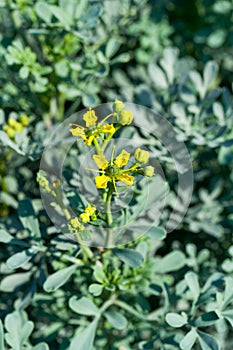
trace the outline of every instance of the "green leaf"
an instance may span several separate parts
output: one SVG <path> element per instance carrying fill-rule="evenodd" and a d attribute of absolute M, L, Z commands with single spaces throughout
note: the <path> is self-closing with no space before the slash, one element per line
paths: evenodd
<path fill-rule="evenodd" d="M 198 337 L 200 345 L 202 350 L 219 350 L 219 346 L 215 338 L 208 334 L 198 330 L 197 333 L 198 333 Z"/>
<path fill-rule="evenodd" d="M 121 44 L 121 40 L 118 38 L 111 38 L 107 43 L 105 51 L 105 54 L 107 58 L 110 58 L 116 54 L 116 53 L 119 49 Z"/>
<path fill-rule="evenodd" d="M 78 265 L 74 264 L 69 267 L 62 269 L 54 273 L 47 278 L 43 286 L 44 290 L 47 292 L 51 292 L 56 290 L 66 283 L 75 270 L 76 270 L 77 266 Z"/>
<path fill-rule="evenodd" d="M 233 326 L 233 310 L 226 310 L 227 311 L 223 311 L 221 314 L 231 325 L 232 328 Z"/>
<path fill-rule="evenodd" d="M 37 15 L 47 23 L 50 23 L 52 18 L 52 14 L 50 10 L 50 6 L 45 2 L 37 2 L 35 6 L 35 8 Z"/>
<path fill-rule="evenodd" d="M 71 342 L 69 349 L 70 350 L 92 350 L 97 326 L 98 324 L 98 320 L 96 317 L 89 325 L 89 326 L 80 333 L 75 336 L 74 337 Z"/>
<path fill-rule="evenodd" d="M 28 249 L 15 254 L 9 258 L 8 258 L 6 262 L 7 266 L 11 269 L 15 269 L 20 267 L 27 263 L 37 252 L 37 250 L 34 246 L 33 248 Z"/>
<path fill-rule="evenodd" d="M 170 253 L 169 253 L 159 261 L 157 263 L 156 267 L 156 271 L 159 273 L 166 273 L 179 270 L 180 269 L 185 266 L 186 262 L 186 258 L 184 254 L 180 251 L 177 250 Z"/>
<path fill-rule="evenodd" d="M 204 81 L 204 85 L 206 90 L 216 79 L 218 74 L 218 68 L 219 68 L 217 63 L 213 61 L 209 61 L 205 66 L 203 75 Z"/>
<path fill-rule="evenodd" d="M 74 296 L 70 298 L 69 303 L 69 307 L 75 312 L 82 315 L 91 316 L 98 316 L 100 313 L 99 309 L 96 306 L 91 300 L 85 297 L 82 297 L 79 299 L 78 300 L 76 296 Z"/>
<path fill-rule="evenodd" d="M 177 328 L 179 328 L 186 324 L 187 324 L 187 316 L 183 316 L 176 313 L 168 313 L 165 318 L 167 323 L 171 326 Z"/>
<path fill-rule="evenodd" d="M 0 290 L 6 292 L 12 292 L 17 288 L 23 284 L 29 281 L 29 280 L 31 276 L 31 272 L 24 272 L 22 273 L 18 273 L 6 276 L 6 277 L 1 280 L 0 286 Z"/>
<path fill-rule="evenodd" d="M 215 322 L 219 320 L 219 318 L 215 311 L 212 311 L 205 313 L 196 319 L 195 324 L 198 327 L 205 327 L 210 326 L 214 324 L 215 324 Z"/>
<path fill-rule="evenodd" d="M 104 315 L 112 326 L 117 329 L 120 330 L 122 330 L 126 328 L 127 326 L 127 319 L 122 315 L 119 312 L 115 311 L 106 311 L 104 314 Z"/>
<path fill-rule="evenodd" d="M 233 302 L 233 287 L 232 289 L 233 283 L 233 278 L 229 276 L 225 277 L 225 285 L 224 298 L 224 302 L 222 308 L 223 310 L 232 300 Z"/>
<path fill-rule="evenodd" d="M 144 261 L 144 259 L 142 255 L 138 252 L 132 249 L 127 248 L 123 249 L 119 248 L 115 248 L 114 250 L 113 248 L 113 254 L 117 256 L 117 257 L 127 265 L 128 265 L 133 268 L 136 268 L 142 265 Z"/>
<path fill-rule="evenodd" d="M 117 56 L 113 59 L 111 60 L 110 64 L 113 65 L 111 64 L 121 63 L 125 63 L 129 62 L 131 57 L 129 53 L 123 53 Z"/>
<path fill-rule="evenodd" d="M 197 334 L 195 330 L 193 329 L 191 329 L 185 336 L 181 341 L 179 345 L 182 350 L 190 350 L 192 349 L 195 342 L 197 338 Z"/>
<path fill-rule="evenodd" d="M 15 350 L 20 350 L 24 348 L 25 342 L 27 342 L 29 337 L 33 331 L 34 325 L 32 321 L 28 321 L 28 319 L 27 315 L 25 311 L 20 310 L 7 315 L 5 319 L 5 327 L 8 333 L 5 334 L 5 338 L 7 343 Z"/>
<path fill-rule="evenodd" d="M 72 24 L 72 17 L 71 17 L 65 13 L 64 12 L 62 9 L 57 6 L 53 5 L 49 5 L 50 11 L 64 27 L 68 30 L 70 29 L 70 25 Z"/>
<path fill-rule="evenodd" d="M 2 142 L 2 143 L 5 147 L 8 146 L 14 150 L 18 153 L 22 155 L 25 155 L 25 153 L 20 149 L 16 143 L 11 140 L 5 132 L 1 130 L 0 133 L 0 142 Z"/>
<path fill-rule="evenodd" d="M 98 296 L 101 295 L 101 294 L 103 290 L 103 286 L 100 284 L 94 283 L 90 285 L 88 289 L 90 293 L 94 295 L 94 296 Z"/>
<path fill-rule="evenodd" d="M 166 230 L 164 228 L 160 227 L 151 227 L 146 233 L 148 236 L 155 240 L 162 240 L 166 238 L 167 234 Z"/>
<path fill-rule="evenodd" d="M 4 334 L 3 325 L 1 319 L 0 320 L 0 349 L 4 350 L 2 349 L 6 348 L 4 346 Z"/>
<path fill-rule="evenodd" d="M 28 199 L 24 199 L 19 202 L 18 213 L 20 220 L 23 226 L 31 232 L 32 236 L 39 238 L 41 237 L 39 225 L 38 220 L 34 211 L 34 209 L 30 200 Z"/>
<path fill-rule="evenodd" d="M 94 277 L 96 280 L 97 281 L 101 283 L 105 283 L 103 282 L 107 281 L 107 278 L 104 271 L 102 266 L 96 265 L 94 267 Z"/>
<path fill-rule="evenodd" d="M 217 29 L 210 34 L 207 39 L 207 45 L 214 49 L 221 47 L 226 39 L 227 35 L 227 31 L 223 29 Z M 223 2 L 219 3 L 220 4 Z"/>
<path fill-rule="evenodd" d="M 193 272 L 188 272 L 187 274 L 186 272 L 185 279 L 187 284 L 193 297 L 196 302 L 200 294 L 200 288 L 198 280 L 198 276 Z"/>
<path fill-rule="evenodd" d="M 166 76 L 162 69 L 158 67 L 158 66 L 154 64 L 150 64 L 148 68 L 148 72 L 150 77 L 155 85 L 156 86 L 160 88 L 165 89 L 168 87 L 168 83 L 166 77 Z"/>
<path fill-rule="evenodd" d="M 4 230 L 1 229 L 0 232 L 0 242 L 3 243 L 9 243 L 12 239 L 13 241 L 14 237 Z"/>
<path fill-rule="evenodd" d="M 33 347 L 33 350 L 49 350 L 49 347 L 46 343 L 42 342 L 38 344 Z"/>
<path fill-rule="evenodd" d="M 28 67 L 24 66 L 22 67 L 21 67 L 19 71 L 19 75 L 21 79 L 27 79 L 29 75 L 30 72 L 29 71 Z"/>

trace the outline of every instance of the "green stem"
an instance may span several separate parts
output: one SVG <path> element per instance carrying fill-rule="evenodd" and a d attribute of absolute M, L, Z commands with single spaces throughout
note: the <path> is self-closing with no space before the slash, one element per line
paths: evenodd
<path fill-rule="evenodd" d="M 109 248 L 112 246 L 112 229 L 109 227 L 112 225 L 113 221 L 111 210 L 111 203 L 112 193 L 112 188 L 109 188 L 105 204 L 106 214 L 106 219 L 108 227 L 107 230 L 107 234 L 105 244 L 106 247 Z"/>
<path fill-rule="evenodd" d="M 69 212 L 66 208 L 63 203 L 62 196 L 61 198 L 60 186 L 59 188 L 55 188 L 55 192 L 57 201 L 65 216 L 68 221 L 71 219 L 71 216 Z M 83 244 L 81 237 L 78 235 L 76 235 L 76 238 L 84 255 L 91 259 L 93 257 L 93 253 L 90 249 L 90 248 Z"/>
<path fill-rule="evenodd" d="M 99 144 L 96 138 L 94 138 L 94 142 L 93 140 L 96 151 L 96 153 L 99 155 L 103 155 L 103 153 L 102 149 Z"/>
<path fill-rule="evenodd" d="M 102 153 L 103 153 L 106 148 L 108 143 L 112 138 L 115 133 L 120 129 L 121 125 L 117 125 L 115 128 L 115 131 L 113 133 L 109 134 L 108 135 L 104 141 L 101 147 Z"/>

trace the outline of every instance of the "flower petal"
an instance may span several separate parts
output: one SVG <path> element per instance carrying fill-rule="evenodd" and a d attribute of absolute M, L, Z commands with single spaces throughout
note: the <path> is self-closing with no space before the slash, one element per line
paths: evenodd
<path fill-rule="evenodd" d="M 103 174 L 104 175 L 98 176 L 95 177 L 96 187 L 97 188 L 101 189 L 102 188 L 106 188 L 109 181 L 110 181 L 110 177 L 107 176 Z"/>
<path fill-rule="evenodd" d="M 115 128 L 114 128 L 113 124 L 107 124 L 103 125 L 100 131 L 100 132 L 107 133 L 113 133 L 115 132 Z"/>
<path fill-rule="evenodd" d="M 93 157 L 92 157 L 96 164 L 99 169 L 106 169 L 108 165 L 108 161 L 106 159 L 104 155 L 93 155 Z"/>
<path fill-rule="evenodd" d="M 129 160 L 130 156 L 130 153 L 124 150 L 122 150 L 122 152 L 116 157 L 115 161 L 114 161 L 116 165 L 120 168 L 121 168 L 127 164 Z"/>
<path fill-rule="evenodd" d="M 75 128 L 70 129 L 70 131 L 73 136 L 77 136 L 81 137 L 85 140 L 86 140 L 85 129 L 85 128 L 81 126 L 78 126 Z"/>
<path fill-rule="evenodd" d="M 95 126 L 96 125 L 97 117 L 94 110 L 90 109 L 83 115 L 83 119 L 86 123 L 86 127 L 88 127 Z"/>
<path fill-rule="evenodd" d="M 134 177 L 130 175 L 126 174 L 122 174 L 122 175 L 117 176 L 117 180 L 120 181 L 121 181 L 128 186 L 132 186 L 134 182 Z"/>
<path fill-rule="evenodd" d="M 89 136 L 87 140 L 84 142 L 87 146 L 91 146 L 92 142 L 95 137 L 95 135 L 90 135 L 92 136 Z"/>

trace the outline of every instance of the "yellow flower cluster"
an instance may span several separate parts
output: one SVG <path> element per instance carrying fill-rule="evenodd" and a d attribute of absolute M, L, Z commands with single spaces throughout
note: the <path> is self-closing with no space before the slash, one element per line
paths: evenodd
<path fill-rule="evenodd" d="M 98 119 L 93 109 L 89 109 L 83 116 L 83 120 L 84 120 L 86 124 L 86 128 L 76 124 L 69 124 L 76 127 L 70 129 L 71 134 L 74 136 L 80 137 L 84 142 L 87 146 L 91 146 L 93 142 L 93 140 L 97 138 L 98 137 L 102 138 L 101 135 L 105 133 L 109 134 L 113 134 L 115 131 L 113 124 L 108 124 L 102 125 L 103 120 L 101 122 L 97 124 Z"/>
<path fill-rule="evenodd" d="M 14 118 L 13 117 L 9 117 L 7 125 L 5 125 L 3 126 L 3 130 L 6 132 L 9 137 L 9 138 L 14 139 L 16 132 L 22 133 L 21 132 L 23 131 L 24 127 L 28 125 L 29 123 L 29 117 L 25 114 L 21 114 L 18 121 Z"/>
<path fill-rule="evenodd" d="M 110 181 L 113 185 L 114 189 L 117 194 L 116 183 L 117 181 L 121 181 L 127 185 L 132 186 L 134 182 L 134 178 L 132 175 L 128 175 L 132 172 L 132 167 L 124 170 L 122 168 L 127 165 L 131 154 L 124 150 L 114 159 L 114 149 L 112 155 L 110 162 L 107 161 L 104 155 L 93 155 L 93 159 L 100 170 L 87 169 L 101 173 L 102 174 L 95 177 L 96 187 L 99 189 L 105 189 Z"/>
<path fill-rule="evenodd" d="M 44 189 L 47 193 L 52 195 L 55 196 L 55 192 L 50 188 L 50 185 L 48 180 L 46 176 L 46 174 L 43 170 L 39 170 L 41 171 L 38 171 L 37 176 L 37 182 L 39 183 L 40 187 Z"/>
<path fill-rule="evenodd" d="M 84 227 L 77 217 L 70 219 L 68 226 L 69 227 L 69 231 L 76 233 L 78 233 L 83 230 L 84 230 Z"/>
<path fill-rule="evenodd" d="M 83 223 L 87 223 L 91 221 L 91 220 L 94 221 L 97 219 L 96 211 L 96 207 L 89 204 L 85 207 L 85 208 L 84 212 L 79 216 L 81 220 Z"/>
<path fill-rule="evenodd" d="M 120 181 L 128 186 L 132 186 L 134 182 L 134 175 L 139 174 L 149 177 L 152 177 L 154 174 L 154 168 L 151 166 L 147 166 L 143 168 L 137 163 L 147 163 L 149 159 L 149 152 L 138 148 L 135 152 L 134 156 L 136 161 L 131 167 L 126 169 L 121 169 L 129 163 L 130 153 L 124 150 L 114 159 L 114 148 L 113 150 L 111 160 L 107 161 L 104 155 L 93 155 L 93 159 L 100 170 L 90 169 L 86 169 L 100 173 L 102 175 L 97 175 L 95 178 L 96 188 L 101 189 L 107 189 L 108 183 L 112 183 L 115 191 L 117 195 L 116 182 Z"/>

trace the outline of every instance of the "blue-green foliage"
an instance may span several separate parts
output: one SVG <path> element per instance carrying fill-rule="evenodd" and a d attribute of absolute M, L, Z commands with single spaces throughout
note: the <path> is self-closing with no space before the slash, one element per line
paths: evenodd
<path fill-rule="evenodd" d="M 233 248 L 232 241 L 233 219 L 233 103 L 229 72 L 232 68 L 232 3 L 224 0 L 208 1 L 193 1 L 191 7 L 182 1 L 119 0 L 115 1 L 67 0 L 0 0 L 0 82 L 1 86 L 0 103 L 0 174 L 1 188 L 0 216 L 0 240 L 1 246 L 0 281 L 0 349 L 68 350 L 135 349 L 231 350 L 233 343 L 232 331 L 233 321 Z M 146 235 L 125 247 L 105 250 L 94 248 L 92 257 L 83 257 L 79 245 L 54 229 L 43 208 L 36 182 L 39 160 L 52 128 L 79 109 L 117 98 L 147 106 L 167 118 L 174 128 L 178 139 L 185 142 L 192 160 L 195 181 L 194 192 L 188 213 L 178 228 L 169 234 L 163 229 L 173 208 L 176 185 L 176 170 L 168 150 L 153 138 L 138 133 L 137 137 L 158 159 L 165 170 L 170 187 L 169 196 L 161 217 L 161 227 L 148 231 Z M 30 116 L 30 123 L 11 138 L 4 128 L 10 117 L 19 118 L 23 114 Z M 70 154 L 66 167 L 69 179 L 74 181 L 75 155 Z"/>

